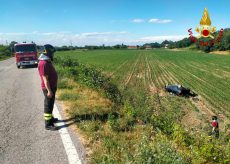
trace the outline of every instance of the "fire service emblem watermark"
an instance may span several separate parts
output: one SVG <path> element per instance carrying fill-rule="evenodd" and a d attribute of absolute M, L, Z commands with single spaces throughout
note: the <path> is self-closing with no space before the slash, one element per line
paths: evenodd
<path fill-rule="evenodd" d="M 200 46 L 211 46 L 220 41 L 220 40 L 223 35 L 223 31 L 224 33 L 223 27 L 220 31 L 217 37 L 215 38 L 213 35 L 215 31 L 216 33 L 216 27 L 212 26 L 211 25 L 211 20 L 209 16 L 207 8 L 205 8 L 204 11 L 203 15 L 200 21 L 200 25 L 196 28 L 196 31 L 199 35 L 196 37 L 194 37 L 192 32 L 192 28 L 191 27 L 188 31 L 189 33 L 189 37 L 191 41 L 195 43 L 199 43 Z M 208 41 L 199 41 L 200 38 L 209 38 Z"/>

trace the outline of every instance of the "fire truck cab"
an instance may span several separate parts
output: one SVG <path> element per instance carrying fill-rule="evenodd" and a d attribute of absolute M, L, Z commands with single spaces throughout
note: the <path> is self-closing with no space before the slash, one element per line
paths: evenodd
<path fill-rule="evenodd" d="M 14 47 L 14 51 L 16 60 L 16 64 L 17 68 L 20 68 L 20 66 L 24 66 L 33 65 L 37 66 L 38 64 L 38 55 L 37 48 L 36 44 L 32 43 L 22 43 L 20 44 L 15 44 Z"/>

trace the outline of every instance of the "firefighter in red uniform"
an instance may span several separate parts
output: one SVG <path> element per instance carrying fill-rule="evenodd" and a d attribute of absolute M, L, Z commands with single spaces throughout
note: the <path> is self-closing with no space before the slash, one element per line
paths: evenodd
<path fill-rule="evenodd" d="M 57 130 L 57 128 L 54 124 L 57 120 L 58 122 L 57 118 L 54 118 L 52 114 L 55 100 L 55 95 L 57 88 L 57 82 L 58 78 L 57 73 L 52 63 L 53 59 L 54 52 L 56 51 L 54 47 L 51 45 L 47 44 L 45 45 L 44 46 L 44 50 L 42 54 L 40 55 L 39 60 L 38 69 L 41 81 L 41 87 L 45 98 L 44 101 L 44 113 L 45 125 L 45 129 L 50 130 Z"/>
<path fill-rule="evenodd" d="M 219 125 L 218 121 L 217 116 L 212 116 L 212 135 L 216 137 L 217 138 L 219 138 Z"/>

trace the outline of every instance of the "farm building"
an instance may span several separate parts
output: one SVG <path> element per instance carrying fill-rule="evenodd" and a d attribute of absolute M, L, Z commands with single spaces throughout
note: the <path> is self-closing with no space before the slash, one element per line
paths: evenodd
<path fill-rule="evenodd" d="M 145 48 L 146 50 L 151 49 L 152 49 L 152 46 L 150 45 L 146 45 Z"/>
<path fill-rule="evenodd" d="M 130 45 L 126 48 L 131 49 L 137 49 L 139 47 L 131 45 Z"/>

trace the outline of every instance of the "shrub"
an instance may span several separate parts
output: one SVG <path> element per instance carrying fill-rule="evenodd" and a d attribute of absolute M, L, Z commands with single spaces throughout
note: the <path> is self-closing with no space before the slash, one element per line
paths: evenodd
<path fill-rule="evenodd" d="M 95 89 L 102 90 L 109 99 L 116 104 L 121 104 L 122 102 L 122 96 L 116 85 L 111 82 L 110 79 L 103 75 L 101 71 L 96 69 L 94 67 L 81 64 L 77 61 L 70 58 L 64 58 L 58 57 L 54 60 L 57 65 L 57 69 L 60 76 L 65 77 L 71 78 L 78 82 Z"/>
<path fill-rule="evenodd" d="M 225 143 L 222 143 L 218 140 L 209 138 L 209 137 L 205 135 L 198 138 L 196 138 L 196 142 L 193 146 L 193 149 L 192 149 L 194 157 L 194 162 L 200 161 L 198 162 L 203 163 L 228 163 L 230 160 L 229 152 L 230 148 L 229 144 L 224 145 L 226 146 L 221 146 Z"/>
<path fill-rule="evenodd" d="M 157 163 L 172 164 L 170 163 L 177 164 L 183 164 L 190 163 L 189 160 L 179 153 L 171 146 L 172 144 L 167 138 L 160 134 L 158 134 L 155 138 L 154 140 L 153 140 L 147 136 L 143 136 L 141 142 L 138 146 L 138 150 L 136 150 L 138 153 L 136 159 L 138 164 L 139 163 Z"/>
<path fill-rule="evenodd" d="M 187 146 L 188 147 L 194 144 L 195 142 L 195 138 L 194 138 L 186 131 L 178 124 L 175 123 L 173 126 L 173 132 L 172 136 L 175 143 L 176 141 L 177 145 L 183 146 Z"/>
<path fill-rule="evenodd" d="M 0 45 L 0 58 L 5 58 L 11 56 L 11 52 L 9 47 L 7 46 Z"/>
<path fill-rule="evenodd" d="M 169 135 L 171 135 L 173 132 L 174 118 L 173 118 L 171 113 L 167 112 L 161 112 L 159 115 L 153 114 L 151 118 L 151 123 L 156 130 L 161 131 L 166 134 Z"/>

